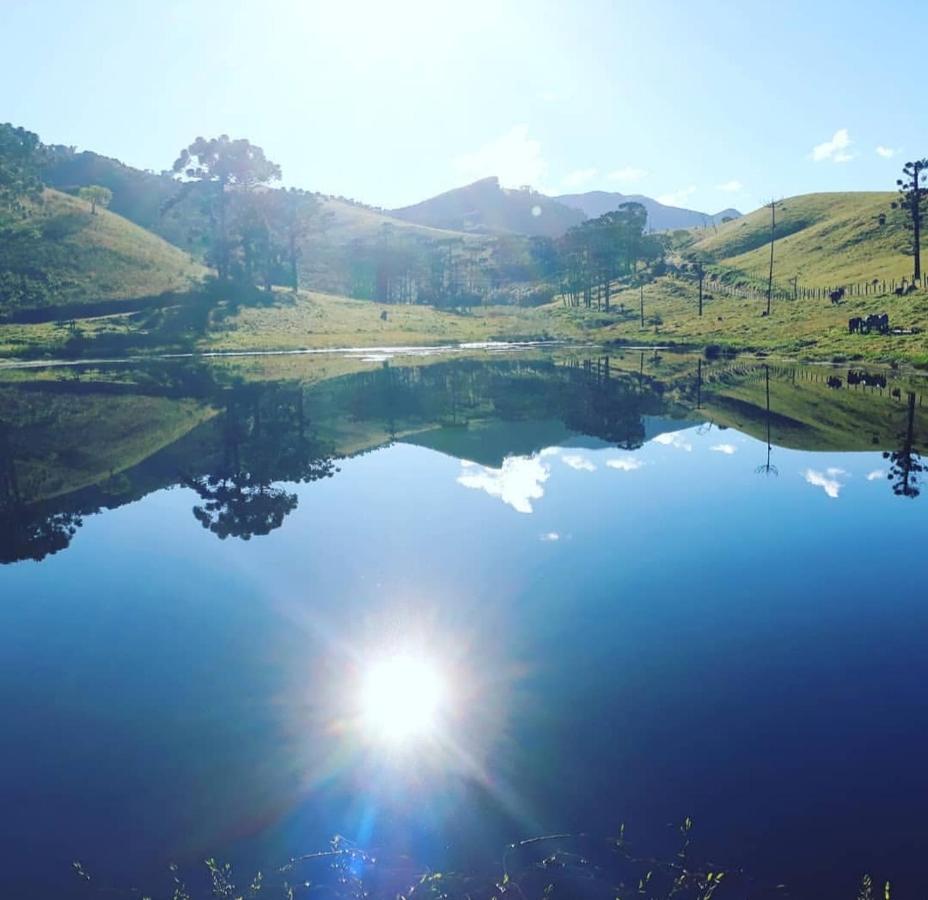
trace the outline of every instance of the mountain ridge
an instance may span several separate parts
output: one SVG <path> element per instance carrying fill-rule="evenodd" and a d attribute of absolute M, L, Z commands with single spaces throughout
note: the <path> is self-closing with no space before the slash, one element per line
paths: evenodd
<path fill-rule="evenodd" d="M 421 225 L 445 228 L 465 232 L 491 234 L 514 234 L 555 237 L 586 219 L 585 214 L 529 188 L 510 189 L 502 187 L 497 176 L 490 176 L 460 187 L 454 188 L 411 205 L 387 211 L 390 216 Z"/>
<path fill-rule="evenodd" d="M 581 193 L 557 195 L 553 198 L 562 204 L 581 210 L 590 218 L 596 218 L 619 207 L 623 203 L 635 202 L 644 206 L 648 213 L 648 227 L 655 231 L 674 230 L 721 224 L 724 220 L 740 218 L 743 214 L 739 210 L 730 207 L 713 214 L 681 207 L 672 206 L 642 194 L 624 194 L 617 192 L 595 191 Z"/>
<path fill-rule="evenodd" d="M 414 204 L 386 211 L 390 216 L 423 226 L 480 234 L 521 234 L 531 236 L 558 237 L 570 228 L 589 218 L 597 218 L 630 202 L 640 203 L 648 212 L 648 225 L 651 230 L 659 231 L 705 227 L 741 217 L 742 213 L 733 207 L 711 214 L 665 204 L 645 195 L 600 191 L 550 196 L 527 188 L 503 188 L 497 176 L 490 176 L 462 186 L 448 190 Z"/>

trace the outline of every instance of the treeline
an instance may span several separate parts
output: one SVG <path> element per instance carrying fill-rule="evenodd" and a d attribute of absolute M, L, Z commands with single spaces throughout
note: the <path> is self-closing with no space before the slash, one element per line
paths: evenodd
<path fill-rule="evenodd" d="M 609 311 L 613 286 L 618 279 L 635 277 L 648 266 L 657 271 L 666 251 L 661 236 L 646 233 L 647 213 L 642 204 L 630 202 L 623 204 L 616 210 L 571 228 L 560 239 L 534 238 L 532 245 L 532 253 L 543 275 L 555 283 L 566 305 L 604 308 Z"/>
<path fill-rule="evenodd" d="M 529 306 L 549 301 L 555 293 L 551 287 L 540 282 L 538 265 L 531 255 L 528 242 L 520 236 L 487 238 L 469 237 L 435 239 L 423 236 L 418 230 L 385 224 L 375 239 L 355 239 L 344 250 L 344 264 L 349 276 L 347 292 L 356 297 L 386 303 L 420 303 L 442 308 L 467 308 L 482 304 L 517 303 Z"/>

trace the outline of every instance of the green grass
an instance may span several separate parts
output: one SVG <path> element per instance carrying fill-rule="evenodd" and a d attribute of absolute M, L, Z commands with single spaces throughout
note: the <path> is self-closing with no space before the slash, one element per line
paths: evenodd
<path fill-rule="evenodd" d="M 889 296 L 853 297 L 838 307 L 825 300 L 774 300 L 771 317 L 761 316 L 766 304 L 761 299 L 747 300 L 709 291 L 702 318 L 698 315 L 697 292 L 693 282 L 678 278 L 661 278 L 644 289 L 646 327 L 640 327 L 638 289 L 623 289 L 613 296 L 614 311 L 608 314 L 591 310 L 547 306 L 551 334 L 584 332 L 591 340 L 702 347 L 713 345 L 748 352 L 760 351 L 787 357 L 816 360 L 863 359 L 886 362 L 901 361 L 928 366 L 928 292 L 919 292 L 905 297 Z M 848 334 L 848 317 L 887 312 L 892 326 L 922 329 L 917 335 Z"/>
<path fill-rule="evenodd" d="M 73 326 L 64 322 L 23 325 L 0 325 L 0 358 L 51 356 L 105 357 L 131 353 L 297 350 L 301 349 L 400 346 L 427 346 L 495 340 L 530 340 L 585 336 L 583 323 L 560 322 L 558 335 L 551 333 L 552 317 L 540 310 L 507 306 L 478 308 L 466 313 L 445 312 L 424 305 L 386 305 L 313 292 L 292 293 L 280 291 L 238 305 L 198 296 L 179 297 L 175 307 L 129 314 L 81 318 Z"/>
<path fill-rule="evenodd" d="M 172 307 L 129 313 L 80 317 L 74 327 L 63 323 L 0 326 L 0 356 L 60 355 L 105 356 L 172 351 L 250 351 L 436 344 L 546 338 L 597 343 L 669 344 L 698 348 L 710 345 L 804 359 L 860 359 L 928 364 L 928 294 L 852 296 L 837 308 L 824 299 L 775 300 L 771 317 L 763 317 L 763 300 L 727 296 L 709 286 L 703 317 L 697 316 L 696 289 L 692 279 L 664 277 L 645 287 L 645 328 L 640 326 L 638 290 L 616 286 L 612 312 L 565 308 L 559 301 L 540 308 L 484 307 L 462 314 L 413 305 L 385 305 L 314 292 L 257 294 L 243 302 L 231 303 L 220 293 L 191 292 L 177 297 Z M 907 236 L 889 193 L 811 194 L 785 200 L 779 213 L 774 275 L 781 286 L 795 274 L 806 287 L 903 277 L 912 263 L 902 252 Z M 204 271 L 170 245 L 108 212 L 91 218 L 80 201 L 49 191 L 45 216 L 77 224 L 71 232 L 43 242 L 43 258 L 70 281 L 60 297 L 73 303 L 147 296 L 186 285 Z M 764 279 L 768 262 L 768 210 L 761 210 L 702 234 L 692 247 L 714 255 L 716 271 L 734 278 Z M 887 311 L 893 326 L 921 329 L 915 335 L 849 335 L 848 317 Z M 378 219 L 372 211 L 342 203 L 349 217 Z M 879 225 L 879 213 L 887 213 L 886 224 Z"/>
<path fill-rule="evenodd" d="M 214 316 L 209 333 L 200 344 L 200 349 L 243 350 L 392 346 L 406 344 L 427 345 L 492 340 L 534 339 L 548 337 L 548 317 L 535 310 L 522 310 L 512 306 L 478 308 L 463 314 L 442 311 L 423 305 L 387 305 L 312 292 L 301 292 L 296 298 L 286 293 L 277 294 L 272 305 L 243 307 L 228 317 Z M 381 312 L 386 312 L 387 320 L 381 320 Z"/>
<path fill-rule="evenodd" d="M 912 259 L 903 252 L 908 243 L 909 233 L 905 231 L 902 212 L 890 209 L 896 194 L 887 192 L 854 192 L 850 193 L 817 193 L 788 198 L 777 205 L 775 256 L 775 280 L 782 285 L 797 276 L 801 285 L 820 287 L 862 282 L 877 278 L 881 280 L 912 278 Z M 706 251 L 726 268 L 766 281 L 769 268 L 770 210 L 762 208 L 720 227 L 716 231 L 702 232 L 692 249 Z M 880 225 L 880 214 L 885 214 L 885 224 Z"/>
<path fill-rule="evenodd" d="M 0 245 L 0 315 L 14 314 L 22 309 L 81 305 L 116 300 L 128 300 L 187 290 L 207 272 L 184 252 L 116 214 L 100 209 L 92 216 L 87 204 L 71 196 L 47 189 L 42 203 L 33 207 L 27 220 L 17 226 L 15 234 L 6 234 Z"/>

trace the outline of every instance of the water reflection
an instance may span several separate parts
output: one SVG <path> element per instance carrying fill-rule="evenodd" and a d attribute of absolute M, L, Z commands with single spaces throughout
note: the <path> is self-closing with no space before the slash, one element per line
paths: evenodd
<path fill-rule="evenodd" d="M 0 569 L 0 697 L 12 725 L 3 736 L 6 861 L 21 879 L 77 858 L 145 885 L 136 866 L 159 864 L 159 848 L 179 862 L 241 853 L 263 866 L 321 846 L 333 832 L 443 867 L 445 845 L 473 858 L 518 838 L 569 830 L 607 836 L 624 819 L 648 835 L 691 813 L 723 857 L 765 877 L 793 882 L 875 844 L 889 875 L 908 871 L 897 850 L 924 840 L 925 634 L 920 506 L 894 499 L 917 496 L 925 431 L 921 382 L 913 377 L 634 353 L 558 354 L 380 365 L 332 359 L 312 367 L 299 360 L 140 369 L 90 369 L 58 380 L 51 371 L 0 384 L 3 559 L 42 559 Z M 848 565 L 847 550 L 873 534 L 892 534 L 904 567 Z M 879 710 L 880 728 L 861 729 L 861 710 Z M 779 478 L 755 476 L 757 464 L 777 466 Z"/>
<path fill-rule="evenodd" d="M 893 492 L 898 496 L 914 498 L 920 494 L 918 480 L 919 474 L 926 469 L 915 446 L 915 416 L 916 394 L 910 390 L 907 394 L 907 405 L 906 426 L 901 435 L 901 444 L 898 449 L 884 452 L 883 456 L 891 462 L 888 477 L 892 483 Z"/>
<path fill-rule="evenodd" d="M 416 361 L 410 365 L 390 363 L 330 378 L 298 369 L 278 375 L 250 377 L 226 368 L 191 365 L 53 373 L 0 385 L 0 561 L 39 560 L 67 548 L 87 516 L 132 502 L 161 487 L 182 486 L 194 492 L 193 517 L 219 539 L 264 536 L 281 527 L 299 503 L 293 485 L 331 478 L 338 472 L 337 461 L 399 440 L 460 458 L 459 485 L 489 494 L 520 513 L 529 514 L 544 495 L 555 461 L 580 473 L 596 468 L 585 450 L 610 447 L 624 452 L 603 462 L 609 468 L 631 473 L 645 464 L 635 452 L 649 441 L 691 453 L 690 426 L 731 428 L 762 441 L 765 453 L 757 473 L 777 476 L 776 446 L 813 450 L 882 450 L 890 470 L 870 472 L 875 479 L 886 474 L 896 496 L 914 498 L 920 494 L 921 385 L 893 374 L 827 370 L 640 354 Z M 807 481 L 837 499 L 847 476 L 839 467 L 816 466 L 803 472 Z M 739 449 L 731 439 L 719 437 L 709 450 L 730 457 Z"/>

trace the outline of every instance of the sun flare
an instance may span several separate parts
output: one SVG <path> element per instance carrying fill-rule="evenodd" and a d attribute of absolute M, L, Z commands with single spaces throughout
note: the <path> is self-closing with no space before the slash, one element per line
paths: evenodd
<path fill-rule="evenodd" d="M 428 660 L 403 654 L 398 654 L 376 661 L 367 671 L 362 684 L 360 699 L 360 712 L 365 732 L 372 738 L 394 744 L 403 744 L 413 740 L 427 738 L 435 734 L 448 699 L 448 691 L 446 681 L 440 669 Z"/>

